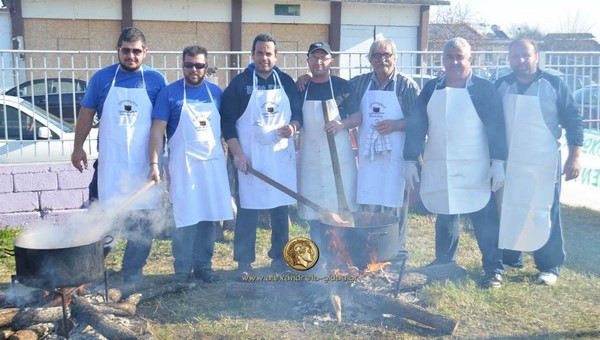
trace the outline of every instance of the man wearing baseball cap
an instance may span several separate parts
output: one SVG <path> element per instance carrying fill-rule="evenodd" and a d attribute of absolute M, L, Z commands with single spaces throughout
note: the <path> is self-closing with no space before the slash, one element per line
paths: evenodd
<path fill-rule="evenodd" d="M 322 207 L 331 211 L 338 211 L 338 202 L 331 157 L 328 145 L 327 133 L 334 133 L 337 153 L 346 200 L 351 210 L 356 210 L 356 178 L 357 170 L 348 130 L 341 121 L 359 110 L 358 103 L 354 100 L 353 90 L 348 81 L 338 77 L 330 75 L 330 68 L 333 62 L 332 50 L 327 42 L 315 42 L 309 46 L 307 60 L 312 77 L 305 87 L 300 96 L 302 100 L 303 126 L 301 132 L 301 143 L 299 177 L 299 193 Z M 298 213 L 300 217 L 308 221 L 310 225 L 311 238 L 319 247 L 328 246 L 320 243 L 317 231 L 320 223 L 318 213 L 299 202 L 298 207 Z M 328 114 L 326 123 L 324 114 Z"/>

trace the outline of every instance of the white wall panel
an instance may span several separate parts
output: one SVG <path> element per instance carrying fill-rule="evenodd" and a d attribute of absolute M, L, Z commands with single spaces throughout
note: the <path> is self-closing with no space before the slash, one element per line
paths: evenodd
<path fill-rule="evenodd" d="M 242 0 L 242 22 L 247 23 L 297 23 L 304 24 L 308 23 L 323 24 L 329 24 L 330 18 L 330 6 L 329 2 L 307 1 L 283 1 L 261 0 Z M 278 4 L 301 5 L 300 16 L 283 16 L 274 14 L 274 4 Z"/>
<path fill-rule="evenodd" d="M 180 21 L 224 22 L 231 22 L 231 1 L 227 0 L 212 1 L 208 0 L 133 0 L 133 20 L 140 20 Z"/>
<path fill-rule="evenodd" d="M 121 20 L 121 0 L 29 0 L 24 0 L 22 3 L 23 18 L 71 19 L 100 19 Z"/>
<path fill-rule="evenodd" d="M 419 5 L 401 5 L 379 4 L 370 4 L 342 3 L 342 25 L 377 25 L 400 26 L 419 26 Z"/>

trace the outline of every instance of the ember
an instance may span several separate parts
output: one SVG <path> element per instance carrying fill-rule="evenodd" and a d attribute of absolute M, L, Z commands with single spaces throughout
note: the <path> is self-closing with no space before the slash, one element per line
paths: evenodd
<path fill-rule="evenodd" d="M 379 271 L 383 271 L 385 267 L 391 264 L 391 262 L 384 262 L 382 263 L 373 263 L 369 264 L 365 270 L 365 273 L 370 273 Z"/>

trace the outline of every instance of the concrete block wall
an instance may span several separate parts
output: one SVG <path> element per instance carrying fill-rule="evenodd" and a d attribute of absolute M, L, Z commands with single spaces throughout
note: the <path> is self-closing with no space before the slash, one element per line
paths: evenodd
<path fill-rule="evenodd" d="M 62 162 L 58 163 L 12 164 L 0 165 L 0 227 L 17 227 L 43 220 L 59 223 L 66 221 L 71 213 L 76 212 L 83 208 L 88 200 L 88 186 L 93 174 L 93 170 L 90 162 L 90 167 L 82 173 L 75 169 L 70 162 Z"/>

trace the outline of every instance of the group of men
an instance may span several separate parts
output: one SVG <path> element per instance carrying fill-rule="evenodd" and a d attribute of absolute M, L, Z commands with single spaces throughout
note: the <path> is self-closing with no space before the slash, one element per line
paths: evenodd
<path fill-rule="evenodd" d="M 214 222 L 233 219 L 229 184 L 221 136 L 226 142 L 238 174 L 239 198 L 234 237 L 234 260 L 238 262 L 238 273 L 252 272 L 255 259 L 256 231 L 260 210 L 269 210 L 271 221 L 271 269 L 279 273 L 287 268 L 282 256 L 288 239 L 289 220 L 288 207 L 297 201 L 250 173 L 258 171 L 329 210 L 339 211 L 335 177 L 340 176 L 349 208 L 398 215 L 403 204 L 405 182 L 411 190 L 419 180 L 418 159 L 422 155 L 420 192 L 424 204 L 436 217 L 436 264 L 456 262 L 460 214 L 470 214 L 481 252 L 486 286 L 500 287 L 505 264 L 522 267 L 522 253 L 504 250 L 537 250 L 534 255 L 544 283 L 554 283 L 564 258 L 559 212 L 560 170 L 557 140 L 563 127 L 567 132 L 570 154 L 564 169 L 567 180 L 578 176 L 578 158 L 582 141 L 582 121 L 564 83 L 537 68 L 537 51 L 534 42 L 522 39 L 511 43 L 509 57 L 514 73 L 497 81 L 497 88 L 488 81 L 472 75 L 470 46 L 462 37 L 447 41 L 443 54 L 445 74 L 429 82 L 421 92 L 414 81 L 395 70 L 397 48 L 391 39 L 375 39 L 368 56 L 374 71 L 346 81 L 329 73 L 334 56 L 327 42 L 311 43 L 306 57 L 311 74 L 296 81 L 277 67 L 277 41 L 269 34 L 258 34 L 252 44 L 252 63 L 223 90 L 205 80 L 209 60 L 206 48 L 191 45 L 183 49 L 182 65 L 184 78 L 168 84 L 160 73 L 142 64 L 148 51 L 143 33 L 135 28 L 125 28 L 116 44 L 120 62 L 98 71 L 90 81 L 77 122 L 72 164 L 81 171 L 88 163 L 82 144 L 92 127 L 94 114 L 99 116 L 99 155 L 89 193 L 106 209 L 113 198 L 129 195 L 149 180 L 161 183 L 165 131 L 167 135 L 169 192 L 176 228 L 173 234 L 174 277 L 181 282 L 193 277 L 209 283 L 218 280 L 211 266 L 215 240 Z M 157 187 L 151 198 L 128 208 L 141 213 L 129 215 L 128 227 L 142 235 L 128 240 L 121 272 L 125 281 L 139 281 L 151 246 L 150 218 L 143 212 L 160 207 L 160 191 Z M 319 214 L 299 202 L 298 215 L 309 222 L 312 240 L 318 241 Z M 335 141 L 340 172 L 334 174 L 328 138 Z M 358 158 L 351 149 L 349 131 L 358 126 Z M 294 135 L 301 131 L 300 164 L 297 168 Z M 505 188 L 497 206 L 494 193 L 506 183 Z M 519 191 L 524 184 L 534 193 L 526 198 Z"/>

